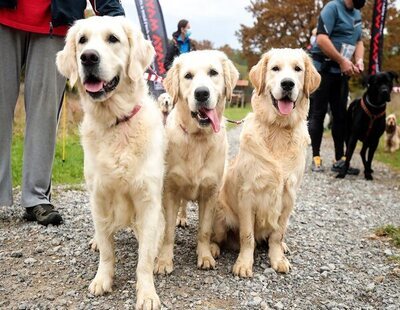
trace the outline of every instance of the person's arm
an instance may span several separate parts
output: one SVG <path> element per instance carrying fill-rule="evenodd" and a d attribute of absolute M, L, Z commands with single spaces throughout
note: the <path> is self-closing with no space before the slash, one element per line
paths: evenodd
<path fill-rule="evenodd" d="M 364 49 L 365 51 L 364 45 L 362 40 L 361 40 L 359 41 L 358 41 L 355 47 L 354 57 L 355 61 L 355 65 L 361 72 L 364 71 L 364 60 L 363 62 L 364 56 Z"/>
<path fill-rule="evenodd" d="M 175 44 L 173 40 L 168 47 L 166 55 L 164 61 L 164 67 L 166 71 L 168 71 L 172 65 L 175 55 Z"/>
<path fill-rule="evenodd" d="M 347 75 L 352 75 L 356 72 L 358 72 L 358 68 L 355 68 L 355 67 L 352 62 L 344 57 L 338 52 L 330 39 L 328 35 L 321 33 L 317 35 L 317 43 L 320 48 L 325 55 L 331 59 L 339 64 L 341 71 Z"/>
<path fill-rule="evenodd" d="M 96 15 L 121 16 L 124 16 L 125 14 L 124 10 L 119 0 L 90 0 L 90 2 L 94 11 Z"/>

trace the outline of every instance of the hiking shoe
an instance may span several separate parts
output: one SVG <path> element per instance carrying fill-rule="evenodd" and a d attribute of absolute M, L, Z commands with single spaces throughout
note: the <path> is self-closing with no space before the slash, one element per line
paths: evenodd
<path fill-rule="evenodd" d="M 341 172 L 345 165 L 345 157 L 343 157 L 343 158 L 333 163 L 332 168 L 331 166 L 331 171 L 339 173 Z M 357 168 L 353 168 L 350 166 L 347 171 L 347 174 L 352 175 L 358 175 L 360 172 L 361 171 Z"/>
<path fill-rule="evenodd" d="M 324 170 L 323 166 L 322 165 L 322 160 L 320 156 L 314 156 L 313 158 L 311 170 L 314 172 L 323 172 Z"/>
<path fill-rule="evenodd" d="M 26 208 L 26 213 L 24 214 L 24 218 L 28 221 L 36 221 L 40 224 L 46 226 L 49 224 L 56 225 L 60 225 L 63 221 L 63 220 L 61 216 L 57 210 L 55 210 L 53 205 L 49 204 L 42 204 L 32 207 Z"/>

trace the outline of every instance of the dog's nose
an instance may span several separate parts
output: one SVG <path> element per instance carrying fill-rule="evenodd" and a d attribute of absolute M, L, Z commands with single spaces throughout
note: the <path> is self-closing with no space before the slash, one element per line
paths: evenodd
<path fill-rule="evenodd" d="M 196 89 L 194 95 L 195 95 L 195 99 L 200 102 L 204 102 L 208 100 L 210 96 L 210 93 L 208 88 L 206 87 L 200 87 Z"/>
<path fill-rule="evenodd" d="M 295 84 L 293 80 L 291 79 L 283 79 L 281 82 L 281 86 L 283 90 L 288 91 L 292 90 L 294 88 Z"/>
<path fill-rule="evenodd" d="M 98 52 L 94 50 L 86 50 L 86 51 L 82 53 L 80 58 L 81 60 L 82 65 L 87 66 L 92 66 L 98 64 L 100 60 L 100 56 Z"/>

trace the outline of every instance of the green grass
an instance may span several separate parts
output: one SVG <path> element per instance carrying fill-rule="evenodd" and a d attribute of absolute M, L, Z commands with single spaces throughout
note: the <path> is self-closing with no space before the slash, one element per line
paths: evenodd
<path fill-rule="evenodd" d="M 388 165 L 398 172 L 400 172 L 400 151 L 397 151 L 393 153 L 387 152 L 385 152 L 384 147 L 384 138 L 382 137 L 378 148 L 375 154 L 375 159 Z"/>
<path fill-rule="evenodd" d="M 55 159 L 54 159 L 52 180 L 53 184 L 79 184 L 83 182 L 83 153 L 78 134 L 70 134 L 66 139 L 66 152 L 65 161 L 62 160 L 62 138 L 57 139 Z M 12 153 L 12 166 L 13 186 L 21 185 L 22 177 L 23 141 L 23 135 L 17 134 L 13 136 Z"/>
<path fill-rule="evenodd" d="M 250 104 L 247 104 L 245 108 L 226 108 L 224 114 L 225 117 L 231 120 L 235 120 L 238 121 L 243 119 L 248 113 L 252 111 L 251 108 Z M 231 123 L 227 123 L 227 126 L 228 130 L 237 126 L 237 125 Z"/>
<path fill-rule="evenodd" d="M 375 234 L 380 237 L 388 237 L 392 240 L 391 241 L 395 246 L 400 247 L 400 226 L 398 227 L 393 226 L 395 225 L 385 225 L 387 226 L 378 227 L 380 228 L 376 229 Z"/>

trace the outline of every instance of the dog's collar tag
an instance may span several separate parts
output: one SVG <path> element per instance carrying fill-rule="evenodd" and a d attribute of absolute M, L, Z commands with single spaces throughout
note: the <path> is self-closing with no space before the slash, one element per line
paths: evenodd
<path fill-rule="evenodd" d="M 139 104 L 137 104 L 132 110 L 129 115 L 126 115 L 125 117 L 117 119 L 115 126 L 119 125 L 121 123 L 129 121 L 129 120 L 139 112 L 142 106 Z"/>

